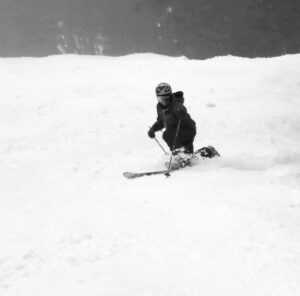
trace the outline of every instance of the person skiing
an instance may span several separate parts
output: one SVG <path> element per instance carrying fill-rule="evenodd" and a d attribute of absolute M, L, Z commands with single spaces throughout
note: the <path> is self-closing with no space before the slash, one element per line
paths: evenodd
<path fill-rule="evenodd" d="M 167 83 L 162 82 L 158 85 L 155 90 L 158 102 L 156 107 L 157 111 L 157 120 L 151 127 L 148 132 L 148 136 L 151 138 L 155 138 L 155 132 L 165 129 L 162 136 L 174 156 L 178 155 L 182 152 L 186 155 L 185 160 L 187 160 L 191 157 L 194 151 L 193 141 L 196 135 L 196 124 L 187 111 L 186 107 L 184 105 L 183 91 L 172 92 L 171 86 Z M 188 164 L 188 162 L 184 161 L 184 165 Z M 183 166 L 181 162 L 179 166 Z"/>

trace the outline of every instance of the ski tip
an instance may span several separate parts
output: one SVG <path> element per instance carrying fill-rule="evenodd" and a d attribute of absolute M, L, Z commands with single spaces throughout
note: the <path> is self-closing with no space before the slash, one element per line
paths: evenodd
<path fill-rule="evenodd" d="M 123 176 L 129 179 L 133 178 L 137 175 L 136 174 L 129 172 L 123 172 Z"/>

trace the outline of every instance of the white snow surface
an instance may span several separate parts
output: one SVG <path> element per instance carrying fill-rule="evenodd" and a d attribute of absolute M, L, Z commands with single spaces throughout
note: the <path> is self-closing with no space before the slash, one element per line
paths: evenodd
<path fill-rule="evenodd" d="M 44 58 L 0 58 L 0 295 L 7 296 L 197 296 L 297 296 L 300 292 L 300 54 L 271 58 L 250 59 L 227 56 L 200 61 L 149 54 L 135 54 L 123 57 L 55 56 Z M 148 126 L 156 121 L 155 85 L 163 81 L 169 82 L 175 91 L 184 90 L 186 107 L 197 123 L 196 148 L 213 144 L 220 153 L 222 158 L 198 161 L 195 166 L 174 172 L 167 179 L 163 174 L 128 180 L 121 175 L 125 171 L 139 172 L 165 169 L 164 162 L 169 159 L 155 142 L 147 137 Z M 157 138 L 168 149 L 161 139 L 161 133 L 157 133 Z"/>

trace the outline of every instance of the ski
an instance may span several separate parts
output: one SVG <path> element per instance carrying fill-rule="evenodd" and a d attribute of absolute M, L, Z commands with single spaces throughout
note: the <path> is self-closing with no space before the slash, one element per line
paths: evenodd
<path fill-rule="evenodd" d="M 130 172 L 125 172 L 124 171 L 123 176 L 129 179 L 131 179 L 144 176 L 148 176 L 162 174 L 166 174 L 167 176 L 168 170 L 161 170 L 159 171 L 154 171 L 138 173 Z"/>
<path fill-rule="evenodd" d="M 219 157 L 221 156 L 217 150 L 212 146 L 208 146 L 206 147 L 202 147 L 202 148 L 195 151 L 194 153 L 194 157 L 210 158 Z"/>
<path fill-rule="evenodd" d="M 170 176 L 170 172 L 181 169 L 185 167 L 190 167 L 190 165 L 174 167 L 173 168 L 171 164 L 171 168 L 168 171 L 169 163 L 168 161 L 165 165 L 167 169 L 165 170 L 153 171 L 137 173 L 131 172 L 124 172 L 122 175 L 128 179 L 138 178 L 139 177 L 155 175 L 163 174 L 168 177 Z M 213 158 L 217 156 L 220 157 L 220 155 L 217 151 L 213 146 L 208 146 L 202 148 L 195 151 L 192 158 L 200 159 L 199 158 L 199 157 L 204 158 Z"/>

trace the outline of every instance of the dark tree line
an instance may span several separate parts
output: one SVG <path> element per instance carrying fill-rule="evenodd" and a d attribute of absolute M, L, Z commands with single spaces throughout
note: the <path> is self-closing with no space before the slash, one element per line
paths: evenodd
<path fill-rule="evenodd" d="M 300 52 L 300 0 L 294 0 L 25 0 L 0 0 L 0 56 L 41 56 L 62 53 L 121 55 L 137 52 L 152 52 L 169 55 L 184 55 L 191 58 L 205 58 L 217 55 L 224 55 L 228 54 L 251 57 L 260 56 L 272 56 Z"/>

